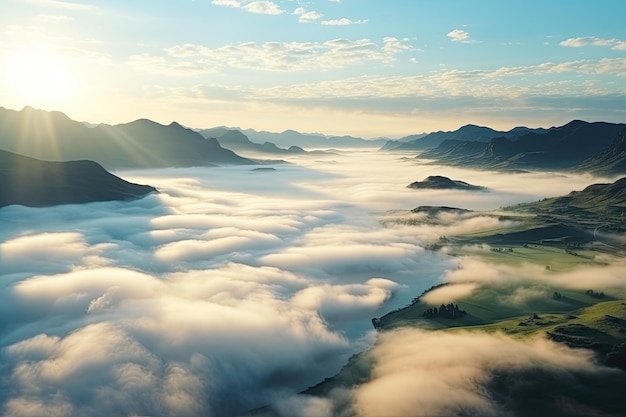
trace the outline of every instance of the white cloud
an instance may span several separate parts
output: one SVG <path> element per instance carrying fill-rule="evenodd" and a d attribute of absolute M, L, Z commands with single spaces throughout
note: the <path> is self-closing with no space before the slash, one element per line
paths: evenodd
<path fill-rule="evenodd" d="M 219 6 L 222 6 L 235 8 L 239 8 L 242 6 L 241 5 L 240 1 L 236 0 L 212 0 L 212 4 Z"/>
<path fill-rule="evenodd" d="M 285 11 L 281 9 L 278 5 L 270 1 L 254 1 L 244 5 L 242 8 L 249 12 L 258 14 L 275 15 L 279 15 L 285 12 Z"/>
<path fill-rule="evenodd" d="M 596 37 L 579 37 L 575 38 L 570 38 L 564 41 L 560 42 L 560 46 L 573 47 L 595 46 L 604 47 L 609 47 L 614 50 L 626 50 L 626 41 L 620 40 L 614 38 L 608 39 Z"/>
<path fill-rule="evenodd" d="M 447 35 L 452 41 L 456 42 L 467 43 L 471 42 L 470 36 L 468 32 L 462 30 L 456 29 L 448 33 Z"/>
<path fill-rule="evenodd" d="M 332 155 L 333 164 L 321 155 L 277 165 L 270 179 L 245 167 L 179 169 L 118 173 L 131 181 L 156 185 L 162 193 L 136 201 L 32 209 L 15 206 L 1 208 L 0 249 L 3 267 L 0 271 L 0 344 L 4 377 L 0 381 L 0 400 L 5 414 L 19 416 L 57 414 L 61 416 L 134 414 L 141 415 L 236 415 L 307 387 L 338 371 L 350 355 L 369 345 L 372 315 L 404 305 L 417 293 L 433 284 L 450 262 L 425 252 L 410 229 L 383 229 L 371 213 L 405 204 L 410 194 L 398 197 L 391 178 L 380 174 L 396 163 L 395 157 L 372 154 L 366 165 L 354 160 L 351 155 Z"/>
<path fill-rule="evenodd" d="M 390 415 L 397 416 L 482 415 L 486 416 L 517 415 L 513 410 L 514 405 L 507 402 L 508 398 L 493 396 L 489 384 L 495 376 L 515 373 L 517 382 L 531 384 L 533 380 L 526 371 L 542 371 L 542 376 L 551 375 L 559 380 L 569 379 L 571 385 L 578 375 L 587 378 L 594 374 L 598 379 L 611 376 L 611 372 L 595 365 L 590 351 L 572 349 L 541 339 L 522 341 L 499 334 L 429 332 L 415 329 L 406 329 L 382 334 L 370 354 L 373 360 L 372 380 L 355 389 L 355 407 L 363 417 Z"/>
<path fill-rule="evenodd" d="M 382 45 L 368 39 L 351 40 L 347 39 L 335 39 L 324 42 L 268 42 L 260 44 L 255 42 L 247 42 L 212 48 L 196 44 L 182 44 L 167 48 L 165 56 L 146 54 L 133 55 L 130 59 L 130 64 L 136 68 L 152 72 L 185 75 L 215 72 L 225 67 L 271 71 L 308 71 L 329 70 L 335 68 L 343 68 L 368 62 L 381 62 L 387 64 L 395 61 L 397 56 L 403 52 L 412 49 L 407 40 L 388 37 L 383 39 Z"/>
<path fill-rule="evenodd" d="M 299 21 L 302 22 L 307 22 L 316 20 L 320 19 L 323 15 L 315 11 L 308 11 L 308 12 L 302 7 L 300 7 L 295 10 L 293 14 L 299 17 Z"/>
<path fill-rule="evenodd" d="M 321 22 L 322 25 L 335 26 L 342 26 L 353 25 L 364 24 L 368 22 L 368 20 L 359 20 L 353 21 L 347 18 L 340 18 L 342 19 L 338 19 L 326 20 Z"/>
<path fill-rule="evenodd" d="M 238 0 L 212 0 L 212 4 L 219 6 L 231 7 L 232 8 L 240 8 L 247 11 L 251 13 L 259 14 L 274 15 L 279 15 L 285 12 L 275 3 L 271 1 L 254 1 L 246 3 Z"/>

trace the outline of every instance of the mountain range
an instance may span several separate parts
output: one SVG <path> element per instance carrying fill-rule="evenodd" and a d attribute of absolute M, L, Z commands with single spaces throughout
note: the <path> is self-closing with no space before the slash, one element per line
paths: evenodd
<path fill-rule="evenodd" d="M 285 148 L 289 148 L 295 146 L 306 149 L 351 148 L 363 148 L 380 147 L 390 140 L 385 138 L 379 139 L 366 139 L 350 136 L 328 136 L 320 134 L 307 134 L 298 132 L 294 130 L 286 130 L 280 133 L 276 133 L 251 129 L 230 128 L 221 126 L 208 129 L 201 129 L 197 131 L 205 137 L 210 138 L 219 138 L 229 131 L 238 130 L 246 136 L 253 142 L 259 144 L 263 144 L 269 142 L 278 147 Z"/>
<path fill-rule="evenodd" d="M 420 134 L 407 136 L 396 140 L 390 140 L 381 148 L 384 150 L 391 150 L 412 151 L 423 150 L 436 147 L 445 141 L 470 141 L 486 143 L 497 137 L 505 137 L 510 139 L 514 139 L 524 134 L 531 132 L 543 133 L 546 130 L 541 128 L 536 129 L 532 129 L 525 127 L 517 127 L 509 131 L 498 131 L 487 127 L 468 124 L 455 131 L 439 131 L 426 134 Z"/>
<path fill-rule="evenodd" d="M 126 124 L 110 125 L 101 124 L 94 127 L 89 127 L 83 123 L 72 120 L 63 113 L 38 110 L 31 107 L 26 107 L 20 111 L 10 110 L 0 107 L 0 149 L 39 159 L 52 161 L 89 160 L 96 161 L 108 169 L 125 168 L 146 168 L 208 166 L 227 164 L 257 164 L 255 162 L 240 156 L 230 150 L 222 148 L 217 140 L 212 138 L 207 139 L 200 134 L 175 122 L 165 126 L 147 119 L 140 119 Z"/>
<path fill-rule="evenodd" d="M 241 153 L 249 152 L 284 155 L 293 154 L 303 154 L 307 151 L 297 146 L 293 145 L 287 149 L 280 148 L 271 142 L 264 142 L 262 145 L 251 141 L 245 134 L 238 130 L 229 130 L 224 133 L 216 137 L 216 138 L 222 147 Z"/>
<path fill-rule="evenodd" d="M 562 126 L 545 129 L 533 129 L 519 127 L 506 132 L 499 132 L 492 129 L 470 125 L 465 126 L 454 132 L 437 132 L 411 142 L 404 143 L 411 148 L 401 147 L 393 148 L 393 144 L 380 150 L 417 150 L 426 150 L 419 155 L 419 159 L 430 159 L 442 164 L 491 169 L 544 169 L 582 170 L 606 174 L 617 174 L 626 172 L 626 125 L 622 124 L 574 120 Z"/>
<path fill-rule="evenodd" d="M 41 207 L 65 204 L 76 204 L 100 201 L 125 200 L 140 198 L 157 190 L 151 186 L 134 184 L 126 181 L 108 172 L 100 165 L 93 161 L 83 160 L 65 162 L 51 161 L 44 161 L 0 150 L 0 207 L 16 204 L 33 207 Z"/>

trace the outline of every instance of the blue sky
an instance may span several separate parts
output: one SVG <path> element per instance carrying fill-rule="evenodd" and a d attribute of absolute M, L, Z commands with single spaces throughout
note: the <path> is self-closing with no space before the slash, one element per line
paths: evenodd
<path fill-rule="evenodd" d="M 92 122 L 121 123 L 143 117 L 166 123 L 175 120 L 192 127 L 233 126 L 274 131 L 293 129 L 305 132 L 393 137 L 433 130 L 453 130 L 468 122 L 504 129 L 518 125 L 545 126 L 559 125 L 573 119 L 626 122 L 626 31 L 623 26 L 626 4 L 625 0 L 569 1 L 352 0 L 274 1 L 234 0 L 2 0 L 0 19 L 0 106 L 19 109 L 25 105 L 63 111 L 73 118 Z"/>

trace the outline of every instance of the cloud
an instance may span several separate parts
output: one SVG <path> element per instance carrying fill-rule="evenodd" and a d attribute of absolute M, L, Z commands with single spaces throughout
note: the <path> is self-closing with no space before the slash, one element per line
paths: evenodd
<path fill-rule="evenodd" d="M 271 15 L 279 15 L 285 12 L 285 11 L 281 9 L 278 5 L 270 1 L 254 1 L 244 5 L 242 8 L 247 11 L 251 13 Z"/>
<path fill-rule="evenodd" d="M 560 46 L 571 47 L 575 47 L 575 48 L 587 46 L 609 47 L 614 50 L 626 50 L 626 41 L 619 40 L 614 38 L 609 39 L 596 37 L 579 37 L 575 38 L 570 38 L 560 42 Z"/>
<path fill-rule="evenodd" d="M 221 6 L 235 8 L 240 8 L 248 12 L 256 14 L 277 15 L 283 14 L 285 11 L 280 8 L 277 4 L 271 1 L 251 1 L 246 2 L 237 0 L 212 0 L 212 4 L 217 6 Z"/>
<path fill-rule="evenodd" d="M 223 6 L 235 8 L 240 8 L 241 6 L 241 2 L 237 0 L 212 0 L 212 4 L 219 6 Z"/>
<path fill-rule="evenodd" d="M 380 175 L 350 157 L 337 154 L 332 157 L 346 163 L 335 164 L 320 158 L 300 157 L 299 164 L 278 164 L 271 182 L 246 167 L 191 168 L 117 173 L 130 180 L 157 186 L 161 194 L 130 202 L 106 202 L 41 209 L 12 206 L 0 209 L 0 254 L 3 267 L 0 273 L 0 360 L 4 377 L 0 382 L 0 413 L 19 416 L 55 413 L 60 416 L 104 415 L 240 415 L 248 410 L 288 396 L 337 372 L 349 357 L 372 343 L 371 317 L 407 304 L 417 291 L 432 285 L 451 261 L 423 251 L 409 229 L 382 229 L 372 211 L 396 205 L 398 200 L 377 201 L 377 188 L 389 189 L 389 183 L 374 188 L 347 186 L 353 196 L 346 199 L 346 180 L 355 185 L 367 177 L 369 183 Z"/>
<path fill-rule="evenodd" d="M 370 318 L 407 305 L 418 293 L 439 282 L 445 270 L 456 267 L 458 260 L 424 250 L 414 227 L 405 225 L 381 226 L 381 216 L 390 210 L 412 208 L 417 195 L 405 185 L 443 167 L 421 165 L 372 150 L 311 157 L 306 155 L 290 157 L 289 164 L 272 164 L 276 171 L 262 175 L 248 167 L 190 168 L 117 172 L 126 179 L 159 187 L 160 193 L 136 201 L 60 206 L 42 209 L 11 206 L 0 209 L 0 362 L 4 378 L 0 379 L 0 407 L 5 415 L 105 416 L 110 415 L 240 415 L 253 408 L 288 397 L 338 372 L 350 356 L 369 347 L 374 339 Z M 513 184 L 514 177 L 451 168 L 450 175 L 480 184 L 498 176 L 502 184 L 536 193 L 584 182 L 583 177 L 527 178 Z M 312 413 L 352 402 L 352 392 L 347 389 L 328 399 L 302 398 L 284 401 L 284 410 L 300 406 Z M 480 203 L 459 194 L 421 194 L 420 203 L 436 203 L 444 198 L 476 204 L 500 204 L 503 199 L 528 198 L 528 194 L 491 193 L 480 196 Z M 465 284 L 471 276 L 497 280 L 509 273 L 465 262 L 446 279 Z M 617 282 L 620 270 L 618 266 L 602 279 Z M 520 291 L 514 296 L 521 304 L 535 295 Z M 589 276 L 599 277 L 593 270 L 585 270 Z"/>
<path fill-rule="evenodd" d="M 302 7 L 298 7 L 294 12 L 293 14 L 299 17 L 299 21 L 302 22 L 307 22 L 314 21 L 320 19 L 323 15 L 315 11 L 308 11 L 308 12 Z"/>
<path fill-rule="evenodd" d="M 446 333 L 408 329 L 382 334 L 370 354 L 375 363 L 371 380 L 356 389 L 354 408 L 363 417 L 384 415 L 405 416 L 455 415 L 461 414 L 498 416 L 515 412 L 513 404 L 507 404 L 508 398 L 493 385 L 493 380 L 507 374 L 516 375 L 517 381 L 524 380 L 526 384 L 540 383 L 541 376 L 533 378 L 534 372 L 540 372 L 546 380 L 566 381 L 569 388 L 576 383 L 581 384 L 592 375 L 598 379 L 611 377 L 612 372 L 595 366 L 591 352 L 571 349 L 542 339 L 523 341 L 502 335 L 464 332 Z"/>
<path fill-rule="evenodd" d="M 472 41 L 468 32 L 462 30 L 456 29 L 448 33 L 447 35 L 451 40 L 455 42 L 468 43 L 472 42 Z"/>
<path fill-rule="evenodd" d="M 352 40 L 341 38 L 321 42 L 269 42 L 263 43 L 247 42 L 212 48 L 196 44 L 187 44 L 175 45 L 165 50 L 165 55 L 140 54 L 131 56 L 130 65 L 141 70 L 168 74 L 190 75 L 214 72 L 227 68 L 235 68 L 268 71 L 305 71 L 328 70 L 362 64 L 368 62 L 380 62 L 387 64 L 394 62 L 399 54 L 412 49 L 407 39 L 400 39 L 386 36 L 380 45 L 369 39 Z"/>
<path fill-rule="evenodd" d="M 342 26 L 353 25 L 364 24 L 368 22 L 368 20 L 358 20 L 354 21 L 350 19 L 346 18 L 339 18 L 341 19 L 336 19 L 326 20 L 321 22 L 322 25 L 335 26 Z"/>

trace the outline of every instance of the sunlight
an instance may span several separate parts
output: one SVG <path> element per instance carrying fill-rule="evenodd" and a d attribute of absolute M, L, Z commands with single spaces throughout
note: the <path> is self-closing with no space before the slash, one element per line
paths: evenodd
<path fill-rule="evenodd" d="M 12 94 L 22 101 L 31 105 L 39 106 L 54 105 L 67 105 L 73 93 L 76 89 L 76 80 L 68 66 L 60 57 L 43 53 L 24 53 L 7 56 L 4 60 L 4 71 L 5 81 Z"/>

